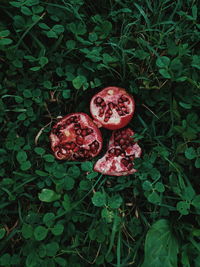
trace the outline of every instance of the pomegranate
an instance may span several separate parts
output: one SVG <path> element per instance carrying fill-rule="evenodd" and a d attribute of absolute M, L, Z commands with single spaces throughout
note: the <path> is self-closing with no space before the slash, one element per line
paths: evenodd
<path fill-rule="evenodd" d="M 90 104 L 90 111 L 95 123 L 100 127 L 102 126 L 108 129 L 113 130 L 119 129 L 125 127 L 129 123 L 133 116 L 135 108 L 135 103 L 133 97 L 127 93 L 125 89 L 118 87 L 106 87 L 98 93 L 92 97 Z"/>
<path fill-rule="evenodd" d="M 71 113 L 63 118 L 54 125 L 50 134 L 51 147 L 53 151 L 56 158 L 62 160 L 72 160 L 81 161 L 88 160 L 98 155 L 101 150 L 102 146 L 102 137 L 101 133 L 90 117 L 84 113 Z"/>
<path fill-rule="evenodd" d="M 94 167 L 95 172 L 99 172 L 105 174 L 105 175 L 120 176 L 128 175 L 136 172 L 135 168 L 134 170 L 134 165 L 133 160 L 141 156 L 141 150 L 140 146 L 133 140 L 134 132 L 129 128 L 123 128 L 125 129 L 120 129 L 113 132 L 108 145 L 108 149 L 105 155 L 97 161 Z"/>

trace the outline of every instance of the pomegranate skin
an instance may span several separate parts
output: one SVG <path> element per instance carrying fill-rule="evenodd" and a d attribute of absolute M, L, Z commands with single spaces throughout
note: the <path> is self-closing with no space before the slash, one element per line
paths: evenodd
<path fill-rule="evenodd" d="M 110 86 L 103 89 L 95 95 L 92 98 L 90 102 L 90 112 L 97 126 L 106 128 L 110 130 L 114 130 L 122 128 L 126 126 L 131 120 L 133 116 L 135 109 L 135 102 L 133 97 L 123 88 L 118 87 L 114 86 Z"/>

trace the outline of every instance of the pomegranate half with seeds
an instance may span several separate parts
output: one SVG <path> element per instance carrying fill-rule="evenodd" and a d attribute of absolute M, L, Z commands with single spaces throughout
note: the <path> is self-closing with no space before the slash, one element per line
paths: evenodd
<path fill-rule="evenodd" d="M 98 155 L 101 150 L 102 146 L 102 137 L 101 133 L 90 117 L 84 113 L 71 113 L 63 118 L 54 125 L 50 134 L 51 147 L 53 151 L 56 158 L 62 160 L 72 160 L 81 161 L 88 160 Z"/>
<path fill-rule="evenodd" d="M 129 123 L 133 116 L 135 108 L 135 103 L 133 97 L 127 93 L 125 89 L 118 87 L 106 87 L 98 93 L 92 97 L 90 104 L 90 111 L 95 123 L 100 127 L 102 126 L 108 129 L 113 130 L 119 129 L 125 127 Z"/>
<path fill-rule="evenodd" d="M 106 175 L 117 176 L 123 176 L 135 173 L 136 171 L 134 168 L 134 162 L 133 164 L 134 159 L 140 157 L 141 155 L 141 149 L 139 145 L 135 142 L 133 136 L 134 136 L 134 132 L 129 128 L 123 128 L 125 129 L 121 129 L 114 131 L 113 132 L 111 138 L 108 145 L 108 149 L 105 155 L 97 161 L 94 167 L 94 170 L 101 173 Z"/>

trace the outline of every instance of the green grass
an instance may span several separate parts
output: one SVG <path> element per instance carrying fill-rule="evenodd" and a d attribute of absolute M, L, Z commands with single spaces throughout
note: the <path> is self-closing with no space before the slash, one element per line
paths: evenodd
<path fill-rule="evenodd" d="M 200 198 L 199 179 L 200 157 L 199 138 L 200 76 L 200 40 L 199 1 L 183 0 L 173 1 L 127 0 L 93 1 L 73 0 L 65 1 L 17 0 L 0 2 L 0 129 L 1 133 L 0 166 L 0 266 L 52 267 L 57 266 L 102 266 L 171 267 L 182 266 L 187 267 L 200 266 Z M 73 162 L 59 162 L 52 156 L 48 137 L 49 132 L 57 117 L 73 112 L 84 111 L 89 114 L 89 101 L 98 90 L 109 85 L 114 85 L 126 88 L 134 96 L 136 103 L 136 112 L 129 126 L 136 131 L 139 142 L 143 150 L 142 158 L 136 160 L 137 174 L 124 177 L 114 177 L 98 175 L 93 172 L 93 165 L 97 159 L 87 163 Z M 102 133 L 104 138 L 104 154 L 106 143 L 111 133 L 104 129 Z"/>

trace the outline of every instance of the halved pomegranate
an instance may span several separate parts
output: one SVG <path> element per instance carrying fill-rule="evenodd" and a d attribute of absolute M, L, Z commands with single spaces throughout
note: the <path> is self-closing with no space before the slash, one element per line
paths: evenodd
<path fill-rule="evenodd" d="M 113 132 L 110 140 L 108 145 L 108 149 L 105 155 L 97 161 L 94 167 L 94 171 L 102 173 L 106 175 L 117 176 L 123 176 L 131 174 L 136 172 L 135 168 L 134 170 L 134 165 L 133 160 L 141 156 L 141 149 L 139 145 L 133 140 L 134 132 L 129 128 L 123 128 L 125 129 L 120 129 Z"/>
<path fill-rule="evenodd" d="M 81 161 L 88 160 L 98 155 L 101 150 L 102 146 L 102 137 L 101 133 L 90 117 L 84 113 L 71 113 L 63 118 L 54 125 L 50 134 L 51 147 L 53 151 L 56 158 L 62 160 L 72 160 Z"/>
<path fill-rule="evenodd" d="M 119 129 L 125 127 L 129 123 L 133 116 L 135 108 L 135 103 L 133 97 L 127 93 L 125 89 L 118 87 L 106 87 L 98 93 L 92 97 L 90 104 L 90 111 L 95 123 L 100 127 L 102 126 L 108 129 L 113 130 Z"/>

